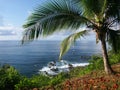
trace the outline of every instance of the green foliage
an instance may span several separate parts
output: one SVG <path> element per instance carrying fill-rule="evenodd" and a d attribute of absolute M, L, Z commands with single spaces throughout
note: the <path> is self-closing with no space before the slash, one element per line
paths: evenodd
<path fill-rule="evenodd" d="M 89 61 L 89 65 L 84 68 L 83 69 L 79 71 L 79 75 L 84 75 L 89 73 L 93 71 L 97 71 L 102 70 L 104 69 L 103 58 L 100 56 L 96 55 L 91 57 L 93 58 L 90 60 Z M 111 66 L 113 64 L 115 64 L 120 63 L 120 53 L 116 54 L 111 53 L 110 55 L 109 53 L 109 58 Z"/>
<path fill-rule="evenodd" d="M 82 76 L 88 74 L 93 71 L 96 70 L 101 70 L 105 67 L 103 67 L 103 62 L 102 57 L 98 56 L 92 56 L 92 58 L 93 59 L 89 60 L 89 65 L 88 65 L 84 67 L 77 67 L 72 70 L 71 70 L 69 74 L 70 74 L 70 77 L 77 77 Z"/>
<path fill-rule="evenodd" d="M 98 1 L 96 0 L 81 0 L 80 3 L 84 10 L 84 15 L 89 18 L 95 18 L 93 17 L 94 15 L 95 14 L 100 16 L 101 14 L 102 16 L 105 11 L 106 9 L 106 4 L 107 0 Z"/>
<path fill-rule="evenodd" d="M 112 52 L 117 53 L 120 51 L 120 34 L 119 36 L 120 32 L 120 31 L 116 31 L 110 30 L 109 30 L 108 34 L 109 32 L 108 37 L 108 42 L 112 49 Z"/>
<path fill-rule="evenodd" d="M 69 75 L 70 79 L 72 77 L 77 77 L 81 74 L 80 73 L 82 69 L 83 71 L 84 67 L 75 67 L 77 68 L 73 68 L 69 73 L 70 77 Z"/>
<path fill-rule="evenodd" d="M 50 77 L 45 76 L 41 75 L 37 76 L 33 76 L 31 79 L 31 82 L 35 84 L 32 85 L 36 85 L 41 87 L 42 86 L 48 85 L 50 80 Z M 36 84 L 36 82 L 37 82 L 37 83 Z"/>
<path fill-rule="evenodd" d="M 40 88 L 51 85 L 55 85 L 61 83 L 62 82 L 70 76 L 66 73 L 60 73 L 60 74 L 54 77 L 50 77 L 52 78 L 46 76 L 40 75 L 34 76 L 30 78 L 23 77 L 20 81 L 18 85 L 17 83 L 15 86 L 16 88 L 14 89 L 19 90 L 24 90 L 25 88 L 29 90 L 35 88 Z"/>
<path fill-rule="evenodd" d="M 19 84 L 15 85 L 16 89 L 16 90 L 20 90 L 18 89 L 22 90 L 26 88 L 28 89 L 28 90 L 36 87 L 40 87 L 44 86 L 49 85 L 50 78 L 46 76 L 40 75 L 36 75 L 38 76 L 34 76 L 30 78 L 24 77 L 20 80 Z"/>
<path fill-rule="evenodd" d="M 103 58 L 99 56 L 92 56 L 92 58 L 93 59 L 89 60 L 89 64 L 88 67 L 91 71 L 94 70 L 99 70 L 103 69 L 104 65 L 103 67 Z"/>
<path fill-rule="evenodd" d="M 19 83 L 15 85 L 15 90 L 25 90 L 23 89 L 27 88 L 27 90 L 30 88 L 31 88 L 31 83 L 30 79 L 26 78 L 27 77 L 22 77 L 22 78 Z"/>
<path fill-rule="evenodd" d="M 111 52 L 109 56 L 110 60 L 110 64 L 113 64 L 120 63 L 120 52 L 116 54 Z"/>
<path fill-rule="evenodd" d="M 52 78 L 50 82 L 48 83 L 51 85 L 55 85 L 60 83 L 64 81 L 66 81 L 64 80 L 69 78 L 69 77 L 68 73 L 60 73 L 60 74 Z"/>
<path fill-rule="evenodd" d="M 10 66 L 7 64 L 5 65 L 3 65 L 0 69 L 0 90 L 14 90 L 15 87 L 13 86 L 18 83 L 19 83 L 20 78 L 21 79 L 20 75 L 14 67 Z"/>

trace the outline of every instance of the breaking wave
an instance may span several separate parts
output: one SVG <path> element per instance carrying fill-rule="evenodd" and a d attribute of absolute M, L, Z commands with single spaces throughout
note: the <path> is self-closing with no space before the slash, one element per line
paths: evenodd
<path fill-rule="evenodd" d="M 59 61 L 61 62 L 57 62 L 53 61 L 48 63 L 48 65 L 39 70 L 39 73 L 41 73 L 45 75 L 52 75 L 53 76 L 58 74 L 62 72 L 69 72 L 70 70 L 71 69 L 75 67 L 81 66 L 85 66 L 89 64 L 90 63 L 74 63 L 63 60 Z"/>

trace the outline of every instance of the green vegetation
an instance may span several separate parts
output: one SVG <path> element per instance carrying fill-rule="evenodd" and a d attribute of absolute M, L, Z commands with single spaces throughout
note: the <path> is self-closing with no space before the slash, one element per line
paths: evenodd
<path fill-rule="evenodd" d="M 98 56 L 92 56 L 92 59 L 90 60 L 89 61 L 90 64 L 87 66 L 83 67 L 79 67 L 73 68 L 70 72 L 66 73 L 60 73 L 59 75 L 51 77 L 41 75 L 37 75 L 33 76 L 30 78 L 28 78 L 19 74 L 17 70 L 13 67 L 8 65 L 7 64 L 0 67 L 0 90 L 32 90 L 34 88 L 39 88 L 43 90 L 46 88 L 53 86 L 54 86 L 60 90 L 62 90 L 58 88 L 62 88 L 63 83 L 67 81 L 67 80 L 71 80 L 73 78 L 77 78 L 82 77 L 86 75 L 91 75 L 89 74 L 96 76 L 94 77 L 102 75 L 101 74 L 101 72 L 104 76 L 104 72 L 103 71 L 104 69 L 102 57 Z M 120 58 L 119 54 L 111 54 L 110 57 L 110 61 L 111 65 L 120 63 Z M 94 75 L 94 72 L 96 72 L 98 73 Z"/>
<path fill-rule="evenodd" d="M 37 75 L 39 76 L 34 76 L 30 78 L 25 77 L 21 77 L 23 78 L 19 81 L 19 83 L 15 85 L 15 89 L 17 90 L 21 89 L 19 90 L 24 90 L 25 89 L 29 90 L 35 87 L 38 88 L 44 86 L 49 85 L 50 78 L 42 75 Z"/>
<path fill-rule="evenodd" d="M 110 64 L 113 64 L 120 63 L 120 52 L 119 52 L 116 54 L 115 54 L 111 52 L 109 53 L 110 55 L 109 56 L 110 60 Z"/>
<path fill-rule="evenodd" d="M 1 68 L 0 66 L 0 90 L 14 90 L 14 85 L 19 83 L 19 82 L 21 78 L 21 77 L 17 70 L 11 66 L 7 64 L 5 66 L 4 64 Z"/>

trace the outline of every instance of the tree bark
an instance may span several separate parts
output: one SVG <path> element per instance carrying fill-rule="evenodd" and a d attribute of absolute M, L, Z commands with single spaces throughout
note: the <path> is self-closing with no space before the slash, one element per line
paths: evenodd
<path fill-rule="evenodd" d="M 114 74 L 114 73 L 111 67 L 109 62 L 107 50 L 106 45 L 105 39 L 104 36 L 101 40 L 102 52 L 104 65 L 104 69 L 107 75 L 108 74 Z"/>

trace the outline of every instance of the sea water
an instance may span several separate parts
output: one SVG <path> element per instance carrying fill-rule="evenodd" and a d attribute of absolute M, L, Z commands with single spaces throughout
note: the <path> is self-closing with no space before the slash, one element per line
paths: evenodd
<path fill-rule="evenodd" d="M 34 74 L 39 74 L 39 71 L 45 69 L 48 63 L 52 61 L 58 61 L 59 54 L 60 50 L 60 45 L 61 41 L 55 41 L 43 40 L 39 40 L 41 41 L 36 41 L 22 45 L 20 41 L 0 41 L 0 63 L 1 65 L 5 64 L 9 64 L 15 67 L 20 73 L 29 77 L 33 75 Z M 92 41 L 84 42 L 85 41 L 81 41 L 83 42 L 77 41 L 71 48 L 63 57 L 62 59 L 72 64 L 74 64 L 74 66 L 81 66 L 86 65 L 86 64 L 91 57 L 92 55 L 97 54 L 101 54 L 101 51 L 99 45 L 96 45 L 96 43 Z M 62 66 L 60 67 L 64 67 L 66 66 Z"/>

